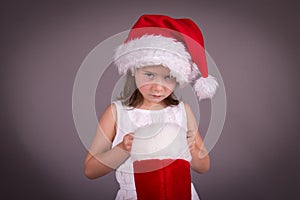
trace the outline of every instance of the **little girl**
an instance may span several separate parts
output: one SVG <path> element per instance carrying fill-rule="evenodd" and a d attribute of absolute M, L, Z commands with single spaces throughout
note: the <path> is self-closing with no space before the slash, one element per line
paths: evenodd
<path fill-rule="evenodd" d="M 188 145 L 188 151 L 182 152 L 177 158 L 188 161 L 192 169 L 199 173 L 204 173 L 209 169 L 210 161 L 199 133 L 195 117 L 189 105 L 176 99 L 174 92 L 177 86 L 181 87 L 189 83 L 193 83 L 195 92 L 200 99 L 212 98 L 218 85 L 214 77 L 208 75 L 202 33 L 194 22 L 189 19 L 176 19 L 161 15 L 142 15 L 131 30 L 126 41 L 115 51 L 114 62 L 121 74 L 126 74 L 126 81 L 120 100 L 112 102 L 106 109 L 101 117 L 95 137 L 85 160 L 85 175 L 91 179 L 100 177 L 116 169 L 116 177 L 120 187 L 116 199 L 137 199 L 133 167 L 133 158 L 132 145 L 135 140 L 135 131 L 142 127 L 146 127 L 152 124 L 159 123 L 175 124 L 184 131 L 186 140 L 181 142 Z M 191 199 L 199 199 L 198 195 L 193 186 L 191 186 Z M 196 79 L 200 73 L 201 77 Z"/>

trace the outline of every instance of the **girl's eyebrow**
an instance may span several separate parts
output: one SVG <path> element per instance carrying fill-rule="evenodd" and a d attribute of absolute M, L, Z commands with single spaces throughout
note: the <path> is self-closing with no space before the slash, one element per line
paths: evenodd
<path fill-rule="evenodd" d="M 142 71 L 147 73 L 151 73 L 155 75 L 157 75 L 157 73 L 155 72 L 144 69 L 141 69 Z M 163 74 L 163 76 L 170 76 L 170 73 L 166 74 Z"/>
<path fill-rule="evenodd" d="M 156 75 L 157 73 L 150 71 L 142 69 L 140 69 L 144 72 L 151 73 Z"/>

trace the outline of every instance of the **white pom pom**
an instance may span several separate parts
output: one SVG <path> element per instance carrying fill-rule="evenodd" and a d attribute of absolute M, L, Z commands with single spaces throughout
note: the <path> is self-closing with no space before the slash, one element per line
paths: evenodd
<path fill-rule="evenodd" d="M 194 89 L 200 101 L 203 99 L 207 99 L 207 98 L 211 99 L 214 95 L 218 86 L 219 86 L 217 82 L 215 77 L 209 75 L 208 77 L 204 78 L 202 77 L 198 79 L 194 85 Z"/>

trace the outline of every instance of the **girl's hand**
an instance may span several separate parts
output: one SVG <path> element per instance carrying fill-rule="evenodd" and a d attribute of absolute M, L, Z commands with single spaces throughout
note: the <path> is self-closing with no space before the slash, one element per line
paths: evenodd
<path fill-rule="evenodd" d="M 192 152 L 199 151 L 199 149 L 197 145 L 196 144 L 196 137 L 197 131 L 193 130 L 189 130 L 188 132 L 187 130 L 187 141 L 191 155 L 192 154 L 194 153 Z"/>
<path fill-rule="evenodd" d="M 195 153 L 197 154 L 200 159 L 201 159 L 208 155 L 208 153 L 206 149 L 202 144 L 201 148 L 198 144 L 197 146 L 196 137 L 197 131 L 196 131 L 191 130 L 187 132 L 187 140 L 189 147 L 190 153 L 193 155 Z"/>
<path fill-rule="evenodd" d="M 125 152 L 126 151 L 130 152 L 131 150 L 133 139 L 134 138 L 133 133 L 129 133 L 127 134 L 123 137 L 123 141 L 122 141 Z"/>

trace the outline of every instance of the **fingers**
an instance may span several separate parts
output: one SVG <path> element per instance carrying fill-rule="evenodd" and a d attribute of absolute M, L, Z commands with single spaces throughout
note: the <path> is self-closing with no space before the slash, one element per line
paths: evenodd
<path fill-rule="evenodd" d="M 191 153 L 197 150 L 196 141 L 196 137 L 197 131 L 193 130 L 189 130 L 188 132 L 187 130 L 187 141 L 189 148 L 189 149 Z"/>
<path fill-rule="evenodd" d="M 190 137 L 194 138 L 196 135 L 197 131 L 193 130 L 188 130 L 187 133 L 187 138 L 192 138 Z"/>
<path fill-rule="evenodd" d="M 193 145 L 194 144 L 195 144 L 196 133 L 198 133 L 194 130 L 191 130 L 187 131 L 187 141 L 189 146 Z"/>
<path fill-rule="evenodd" d="M 133 133 L 129 133 L 125 135 L 123 139 L 123 143 L 125 147 L 126 150 L 130 152 L 131 150 L 133 139 L 134 138 Z"/>
<path fill-rule="evenodd" d="M 206 148 L 204 147 L 200 149 L 199 152 L 199 158 L 201 159 L 208 155 L 208 152 Z"/>

